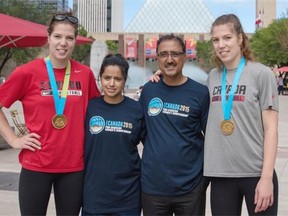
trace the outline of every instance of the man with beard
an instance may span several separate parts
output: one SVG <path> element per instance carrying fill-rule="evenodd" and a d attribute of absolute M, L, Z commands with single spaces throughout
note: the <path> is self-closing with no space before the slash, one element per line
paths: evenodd
<path fill-rule="evenodd" d="M 206 189 L 207 185 L 203 175 L 203 162 L 204 134 L 206 127 L 207 118 L 209 106 L 209 93 L 207 87 L 183 75 L 182 71 L 186 58 L 186 51 L 184 42 L 181 38 L 172 34 L 161 36 L 157 43 L 157 50 L 159 68 L 162 72 L 162 76 L 159 82 L 149 82 L 145 84 L 142 90 L 140 101 L 143 107 L 147 126 L 147 137 L 144 146 L 141 169 L 142 194 L 143 215 L 204 215 L 205 211 Z"/>

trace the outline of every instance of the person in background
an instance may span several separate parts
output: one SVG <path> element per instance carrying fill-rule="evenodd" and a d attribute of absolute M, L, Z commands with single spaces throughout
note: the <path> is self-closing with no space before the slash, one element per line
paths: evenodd
<path fill-rule="evenodd" d="M 249 215 L 277 215 L 278 197 L 278 183 L 276 174 L 274 170 L 277 150 L 278 138 L 278 105 L 277 88 L 274 75 L 270 68 L 260 63 L 255 62 L 248 45 L 248 39 L 237 16 L 233 14 L 226 14 L 217 18 L 212 25 L 211 32 L 213 47 L 213 56 L 212 61 L 216 66 L 209 74 L 207 82 L 210 95 L 210 106 L 206 131 L 204 157 L 204 176 L 210 177 L 211 185 L 211 207 L 212 215 L 241 215 L 242 204 L 244 197 Z"/>
<path fill-rule="evenodd" d="M 283 81 L 284 83 L 283 76 L 281 73 L 278 77 L 277 81 L 278 87 L 278 95 L 281 95 L 279 94 L 283 95 L 284 88 L 284 84 Z"/>
<path fill-rule="evenodd" d="M 90 68 L 70 59 L 73 50 L 75 46 L 78 30 L 78 19 L 70 12 L 58 12 L 49 20 L 48 33 L 49 56 L 34 60 L 15 69 L 5 82 L 0 87 L 0 107 L 8 108 L 17 100 L 21 101 L 23 106 L 25 121 L 29 133 L 18 138 L 10 127 L 1 109 L 0 114 L 0 133 L 12 148 L 21 149 L 19 160 L 22 166 L 19 183 L 19 200 L 21 215 L 46 215 L 47 209 L 52 187 L 54 192 L 56 211 L 56 215 L 79 215 L 82 204 L 82 194 L 84 162 L 83 158 L 84 138 L 84 122 L 88 100 L 101 95 L 96 86 L 94 75 Z"/>
<path fill-rule="evenodd" d="M 203 175 L 203 162 L 204 136 L 209 106 L 209 93 L 207 87 L 183 75 L 183 67 L 186 60 L 185 53 L 185 44 L 181 38 L 172 34 L 161 36 L 157 43 L 157 50 L 159 68 L 162 72 L 163 76 L 158 83 L 152 82 L 148 82 L 144 86 L 139 100 L 144 110 L 146 126 L 147 126 L 147 136 L 143 152 L 141 170 L 142 196 L 143 211 L 144 215 L 205 215 L 205 209 L 206 193 L 207 183 Z"/>
<path fill-rule="evenodd" d="M 104 95 L 90 101 L 87 110 L 85 129 L 85 151 L 84 155 L 85 161 L 84 188 L 83 200 L 84 200 L 82 216 L 99 215 L 105 215 L 110 216 L 114 215 L 123 216 L 129 215 L 140 216 L 141 212 L 141 198 L 140 169 L 141 161 L 138 152 L 137 146 L 141 140 L 143 144 L 146 134 L 143 111 L 139 102 L 127 97 L 122 94 L 128 74 L 129 64 L 121 54 L 108 54 L 103 61 L 100 70 L 99 75 Z"/>
<path fill-rule="evenodd" d="M 138 99 L 140 98 L 143 87 L 143 85 L 139 86 L 139 88 L 136 92 L 134 96 L 135 101 L 136 100 L 140 100 Z"/>

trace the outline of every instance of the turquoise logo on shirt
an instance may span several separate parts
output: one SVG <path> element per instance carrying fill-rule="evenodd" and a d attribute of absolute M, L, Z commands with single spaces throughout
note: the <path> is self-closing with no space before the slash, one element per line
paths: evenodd
<path fill-rule="evenodd" d="M 94 116 L 90 119 L 89 123 L 90 133 L 93 134 L 97 134 L 99 133 L 104 129 L 105 125 L 105 120 L 100 116 Z"/>
<path fill-rule="evenodd" d="M 159 98 L 154 98 L 149 102 L 148 109 L 148 115 L 151 116 L 155 116 L 157 115 L 162 111 L 163 107 L 163 103 L 161 99 Z"/>

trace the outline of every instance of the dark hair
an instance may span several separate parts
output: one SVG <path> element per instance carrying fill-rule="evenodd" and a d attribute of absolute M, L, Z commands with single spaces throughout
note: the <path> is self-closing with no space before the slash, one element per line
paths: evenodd
<path fill-rule="evenodd" d="M 158 54 L 158 48 L 160 44 L 164 41 L 169 40 L 173 40 L 177 41 L 182 48 L 182 50 L 185 54 L 186 53 L 186 49 L 185 44 L 182 38 L 173 34 L 169 34 L 161 36 L 157 42 L 156 54 L 157 52 Z"/>
<path fill-rule="evenodd" d="M 55 16 L 59 15 L 63 15 L 69 17 L 69 16 L 73 16 L 73 12 L 71 11 L 60 11 L 62 12 L 58 12 L 51 17 L 48 22 L 48 26 L 47 31 L 49 35 L 50 36 L 54 30 L 54 26 L 58 23 L 65 23 L 69 24 L 73 26 L 75 30 L 75 38 L 78 34 L 78 21 L 77 23 L 73 23 L 68 20 L 70 19 L 66 19 L 59 21 L 61 20 L 54 20 Z"/>
<path fill-rule="evenodd" d="M 128 76 L 129 64 L 124 57 L 120 54 L 108 54 L 103 60 L 100 68 L 99 77 L 101 77 L 104 72 L 105 68 L 108 66 L 119 66 L 120 69 L 125 80 L 126 81 Z"/>
<path fill-rule="evenodd" d="M 249 47 L 249 40 L 246 34 L 245 34 L 240 21 L 238 17 L 236 15 L 232 14 L 226 14 L 217 18 L 213 23 L 211 29 L 211 36 L 213 32 L 213 28 L 216 26 L 228 24 L 231 24 L 231 28 L 232 32 L 236 32 L 237 36 L 242 35 L 243 41 L 242 39 L 241 50 L 242 56 L 247 60 L 253 61 L 255 60 L 251 51 Z M 218 57 L 214 49 L 212 52 L 212 57 L 211 59 L 212 65 L 217 66 L 220 70 L 223 66 L 223 64 L 222 62 Z"/>

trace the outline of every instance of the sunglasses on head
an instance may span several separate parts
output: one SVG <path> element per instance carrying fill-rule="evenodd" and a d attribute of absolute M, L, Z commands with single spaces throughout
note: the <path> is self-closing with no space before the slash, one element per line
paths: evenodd
<path fill-rule="evenodd" d="M 65 15 L 59 14 L 58 14 L 54 16 L 52 20 L 52 22 L 55 21 L 64 21 L 66 19 L 73 24 L 78 24 L 78 18 L 74 16 Z"/>

